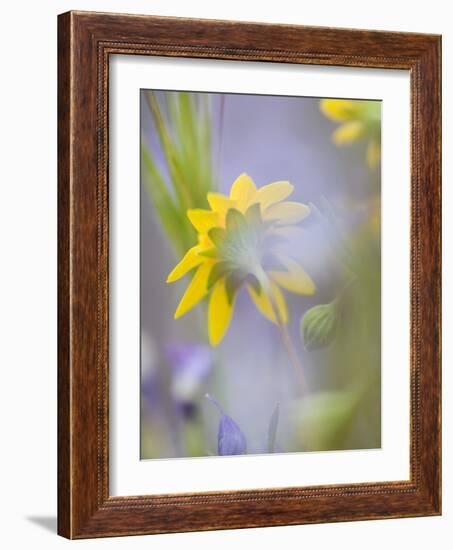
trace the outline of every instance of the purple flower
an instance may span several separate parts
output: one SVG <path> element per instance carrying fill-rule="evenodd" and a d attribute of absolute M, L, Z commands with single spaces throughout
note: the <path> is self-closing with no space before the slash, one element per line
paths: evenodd
<path fill-rule="evenodd" d="M 144 344 L 143 347 L 147 353 L 142 355 L 143 365 L 141 387 L 143 401 L 154 414 L 158 413 L 168 415 L 171 408 L 176 414 L 183 418 L 190 418 L 197 414 L 195 401 L 201 387 L 211 371 L 213 364 L 212 354 L 210 348 L 206 346 L 178 343 L 168 345 L 164 349 L 164 356 L 159 359 L 156 353 L 151 354 Z M 169 373 L 170 385 L 166 382 Z M 142 343 L 148 345 L 145 338 Z"/>
<path fill-rule="evenodd" d="M 186 403 L 191 401 L 201 384 L 205 381 L 211 370 L 213 364 L 212 355 L 210 348 L 206 346 L 189 344 L 174 344 L 167 346 L 165 355 L 172 370 L 172 391 L 174 398 L 178 401 Z"/>
<path fill-rule="evenodd" d="M 232 418 L 224 414 L 221 418 L 219 426 L 218 439 L 218 454 L 221 456 L 246 454 L 247 445 L 245 437 L 236 423 L 232 419 Z"/>
<path fill-rule="evenodd" d="M 206 398 L 210 400 L 217 408 L 221 414 L 218 432 L 218 455 L 222 456 L 246 454 L 247 449 L 247 444 L 246 439 L 239 427 L 230 416 L 226 415 L 221 405 L 213 397 L 206 393 Z"/>

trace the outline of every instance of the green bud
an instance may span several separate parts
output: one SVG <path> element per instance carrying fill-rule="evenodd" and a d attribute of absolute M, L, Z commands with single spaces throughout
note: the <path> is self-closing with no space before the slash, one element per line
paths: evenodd
<path fill-rule="evenodd" d="M 307 311 L 301 320 L 300 326 L 301 334 L 304 344 L 306 350 L 311 351 L 320 349 L 328 346 L 335 337 L 338 319 L 338 314 L 335 300 L 327 304 L 322 304 L 315 306 Z"/>

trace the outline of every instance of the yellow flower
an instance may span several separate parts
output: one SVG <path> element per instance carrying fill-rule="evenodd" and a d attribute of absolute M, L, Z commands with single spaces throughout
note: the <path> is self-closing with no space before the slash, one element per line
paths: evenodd
<path fill-rule="evenodd" d="M 333 133 L 332 138 L 335 144 L 340 146 L 345 144 L 349 144 L 355 141 L 364 140 L 368 142 L 366 156 L 367 162 L 370 167 L 374 167 L 379 163 L 380 157 L 380 124 L 381 118 L 379 101 L 332 99 L 322 99 L 320 105 L 321 110 L 325 116 L 332 120 L 341 124 Z"/>
<path fill-rule="evenodd" d="M 273 323 L 283 324 L 288 322 L 288 313 L 285 298 L 281 288 L 297 294 L 310 295 L 315 292 L 315 285 L 309 276 L 297 262 L 283 253 L 280 244 L 310 212 L 309 207 L 301 203 L 284 200 L 293 192 L 293 186 L 287 181 L 274 182 L 257 189 L 252 179 L 243 173 L 233 183 L 229 197 L 218 193 L 208 193 L 207 198 L 211 210 L 193 209 L 187 211 L 189 219 L 198 233 L 198 243 L 189 250 L 168 276 L 167 283 L 175 282 L 196 267 L 195 273 L 175 312 L 175 319 L 183 315 L 209 294 L 208 329 L 210 344 L 215 346 L 222 340 L 231 320 L 238 291 L 245 286 L 257 309 Z"/>

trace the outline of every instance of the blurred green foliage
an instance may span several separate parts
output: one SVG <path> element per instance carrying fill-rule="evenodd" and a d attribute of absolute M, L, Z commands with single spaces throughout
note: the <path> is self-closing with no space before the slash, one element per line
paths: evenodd
<path fill-rule="evenodd" d="M 340 449 L 344 448 L 344 441 L 348 434 L 359 404 L 359 391 L 345 390 L 337 391 L 323 391 L 312 394 L 293 405 L 292 409 L 294 420 L 298 426 L 297 437 L 296 435 L 297 447 L 306 451 L 319 451 Z"/>
<path fill-rule="evenodd" d="M 160 93 L 146 90 L 143 95 L 146 106 L 151 114 L 160 148 L 165 162 L 165 169 L 159 166 L 158 154 L 146 146 L 142 138 L 141 155 L 142 179 L 148 195 L 164 230 L 178 255 L 182 254 L 196 242 L 196 234 L 187 217 L 187 209 L 207 207 L 207 192 L 216 190 L 217 182 L 213 172 L 210 105 L 208 94 L 193 94 L 186 92 Z"/>
<path fill-rule="evenodd" d="M 334 221 L 333 212 L 329 213 L 329 223 L 333 224 L 334 233 L 341 236 L 341 245 L 331 250 L 338 260 L 336 278 L 336 295 L 332 302 L 315 306 L 306 312 L 301 321 L 301 327 L 306 349 L 316 355 L 319 390 L 314 392 L 302 403 L 294 404 L 297 446 L 314 451 L 340 449 L 379 448 L 381 444 L 381 248 L 380 225 L 380 196 L 374 185 L 370 185 L 363 202 L 368 210 L 362 221 L 353 231 L 344 232 L 341 227 L 341 212 Z M 362 208 L 357 202 L 352 202 L 350 208 Z"/>
<path fill-rule="evenodd" d="M 291 413 L 295 423 L 295 447 L 310 451 L 341 449 L 377 448 L 381 445 L 381 350 L 380 346 L 381 316 L 380 235 L 374 224 L 367 220 L 350 239 L 347 258 L 349 269 L 353 269 L 355 278 L 344 286 L 340 283 L 336 298 L 332 303 L 315 306 L 306 313 L 301 322 L 307 350 L 316 355 L 316 364 L 319 388 L 305 398 L 293 404 Z M 335 324 L 335 333 L 331 330 Z"/>
<path fill-rule="evenodd" d="M 330 253 L 337 261 L 335 278 L 336 294 L 331 302 L 311 307 L 301 319 L 301 334 L 306 349 L 317 355 L 316 362 L 319 378 L 319 388 L 302 401 L 294 403 L 292 410 L 295 425 L 297 446 L 310 451 L 339 449 L 378 448 L 381 444 L 381 227 L 380 179 L 368 177 L 367 185 L 361 186 L 360 197 L 351 196 L 337 211 L 327 200 L 321 200 L 320 209 L 311 204 L 318 222 L 327 226 L 326 234 L 332 239 L 328 243 Z M 348 124 L 359 121 L 362 126 L 361 134 L 375 143 L 380 143 L 381 110 L 380 102 L 323 100 L 320 107 L 333 119 Z M 341 220 L 352 212 L 360 213 L 362 221 L 351 230 L 344 227 Z M 369 168 L 380 160 L 379 154 Z"/>

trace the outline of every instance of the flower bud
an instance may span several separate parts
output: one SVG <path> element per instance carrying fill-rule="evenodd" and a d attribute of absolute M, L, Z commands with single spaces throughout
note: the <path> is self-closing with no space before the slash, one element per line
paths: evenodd
<path fill-rule="evenodd" d="M 220 456 L 237 455 L 246 454 L 247 450 L 247 442 L 245 437 L 241 430 L 234 420 L 224 412 L 223 408 L 217 400 L 209 394 L 205 394 L 205 397 L 217 408 L 221 415 L 218 432 L 218 455 Z"/>
<path fill-rule="evenodd" d="M 220 420 L 218 434 L 218 452 L 219 456 L 237 455 L 245 454 L 247 450 L 247 446 L 246 439 L 239 427 L 232 418 L 224 414 Z"/>
<path fill-rule="evenodd" d="M 338 314 L 335 301 L 327 304 L 322 304 L 315 306 L 307 311 L 302 318 L 300 326 L 301 334 L 304 344 L 306 350 L 311 351 L 317 350 L 326 347 L 331 343 L 335 336 L 338 319 Z"/>

